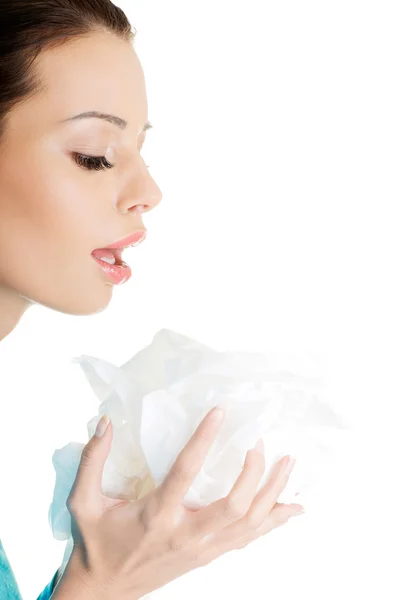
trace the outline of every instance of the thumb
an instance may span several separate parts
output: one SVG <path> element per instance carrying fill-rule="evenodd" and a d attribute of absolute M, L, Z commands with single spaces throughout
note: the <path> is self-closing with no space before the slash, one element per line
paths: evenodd
<path fill-rule="evenodd" d="M 112 440 L 112 425 L 108 416 L 104 415 L 100 420 L 97 426 L 95 433 L 86 445 L 83 450 L 75 481 L 70 496 L 70 500 L 74 499 L 79 505 L 87 506 L 93 508 L 98 504 L 102 494 L 102 479 L 105 463 L 110 451 Z"/>

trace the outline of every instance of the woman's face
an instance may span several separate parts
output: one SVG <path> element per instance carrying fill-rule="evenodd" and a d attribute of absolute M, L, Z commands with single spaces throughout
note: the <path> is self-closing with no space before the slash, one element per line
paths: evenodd
<path fill-rule="evenodd" d="M 146 134 L 143 130 L 148 120 L 148 111 L 144 75 L 138 58 L 131 44 L 109 33 L 94 33 L 89 36 L 71 41 L 60 47 L 42 52 L 36 62 L 43 89 L 39 93 L 9 113 L 4 143 L 0 151 L 0 292 L 15 294 L 58 311 L 78 315 L 91 314 L 103 310 L 110 301 L 114 282 L 91 253 L 96 249 L 105 248 L 144 227 L 141 212 L 150 210 L 161 201 L 161 191 L 150 175 L 140 153 Z M 67 120 L 80 114 L 94 111 L 118 117 L 128 123 L 124 128 L 106 120 L 92 117 Z M 114 168 L 102 168 L 102 160 L 88 160 L 79 155 L 105 158 Z M 94 165 L 98 168 L 90 170 L 86 167 Z"/>

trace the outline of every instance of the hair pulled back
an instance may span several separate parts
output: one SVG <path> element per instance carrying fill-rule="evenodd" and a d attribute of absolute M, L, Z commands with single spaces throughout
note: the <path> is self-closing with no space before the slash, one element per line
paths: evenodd
<path fill-rule="evenodd" d="M 123 10 L 115 5 L 109 0 L 0 0 L 0 146 L 4 141 L 7 125 L 7 118 L 11 110 L 33 96 L 44 88 L 33 63 L 41 51 L 59 46 L 72 39 L 100 31 L 108 31 L 128 41 L 133 42 L 136 34 Z"/>

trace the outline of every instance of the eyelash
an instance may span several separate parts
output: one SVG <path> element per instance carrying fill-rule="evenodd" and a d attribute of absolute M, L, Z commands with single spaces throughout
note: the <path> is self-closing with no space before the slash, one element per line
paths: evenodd
<path fill-rule="evenodd" d="M 110 169 L 115 166 L 108 161 L 105 156 L 95 157 L 97 156 L 89 156 L 78 153 L 74 153 L 74 159 L 77 164 L 83 168 L 87 170 L 97 170 L 95 171 Z M 149 169 L 149 164 L 145 166 Z"/>

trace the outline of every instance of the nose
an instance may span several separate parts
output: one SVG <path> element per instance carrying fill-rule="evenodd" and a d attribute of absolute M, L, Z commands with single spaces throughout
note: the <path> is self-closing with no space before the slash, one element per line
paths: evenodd
<path fill-rule="evenodd" d="M 160 202 L 162 198 L 162 193 L 158 185 L 148 172 L 147 167 L 145 167 L 145 171 L 132 179 L 121 191 L 116 202 L 116 209 L 123 214 L 131 212 L 148 212 L 157 206 Z"/>

